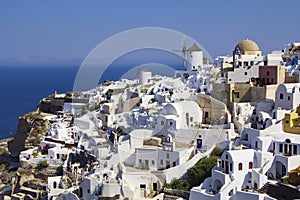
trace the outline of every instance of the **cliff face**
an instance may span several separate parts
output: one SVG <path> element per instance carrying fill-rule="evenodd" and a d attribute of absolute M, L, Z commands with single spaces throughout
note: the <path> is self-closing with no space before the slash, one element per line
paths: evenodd
<path fill-rule="evenodd" d="M 39 110 L 42 112 L 55 114 L 58 112 L 56 111 L 61 111 L 63 110 L 64 102 L 65 100 L 63 99 L 45 98 L 41 100 L 38 106 Z"/>
<path fill-rule="evenodd" d="M 15 135 L 13 140 L 8 143 L 8 149 L 12 156 L 17 156 L 21 153 L 20 152 L 34 147 L 39 146 L 40 141 L 40 137 L 41 137 L 47 133 L 47 131 L 50 127 L 50 123 L 48 120 L 44 120 L 41 115 L 35 112 L 31 112 L 19 118 L 19 122 L 16 134 Z"/>

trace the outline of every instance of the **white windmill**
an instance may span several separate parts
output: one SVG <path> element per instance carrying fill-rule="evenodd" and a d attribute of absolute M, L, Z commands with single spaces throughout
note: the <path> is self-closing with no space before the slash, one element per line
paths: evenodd
<path fill-rule="evenodd" d="M 186 36 L 184 35 L 182 35 L 182 50 L 174 50 L 174 51 L 183 53 L 182 54 L 183 64 L 185 70 L 188 71 L 199 71 L 203 65 L 203 51 L 199 48 L 197 44 L 195 43 L 189 48 L 186 47 Z"/>

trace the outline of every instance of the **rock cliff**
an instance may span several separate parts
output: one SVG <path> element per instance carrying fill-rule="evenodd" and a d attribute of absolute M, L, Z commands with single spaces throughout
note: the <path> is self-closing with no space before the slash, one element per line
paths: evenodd
<path fill-rule="evenodd" d="M 42 115 L 36 112 L 31 112 L 29 113 L 24 115 L 20 117 L 19 118 L 19 122 L 18 126 L 17 131 L 12 141 L 8 142 L 8 149 L 12 156 L 17 156 L 21 153 L 20 152 L 34 147 L 39 146 L 40 140 L 41 137 L 46 134 L 50 126 L 50 122 L 48 120 L 44 120 Z"/>

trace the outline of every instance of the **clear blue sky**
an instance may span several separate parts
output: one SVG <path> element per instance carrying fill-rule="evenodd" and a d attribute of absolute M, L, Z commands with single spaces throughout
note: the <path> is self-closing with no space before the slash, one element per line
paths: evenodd
<path fill-rule="evenodd" d="M 183 32 L 195 39 L 206 48 L 212 56 L 223 55 L 231 53 L 236 43 L 241 40 L 247 38 L 255 40 L 259 45 L 265 54 L 271 50 L 283 48 L 283 44 L 293 41 L 300 41 L 299 11 L 300 5 L 300 0 L 281 1 L 277 0 L 268 1 L 254 0 L 226 1 L 222 0 L 164 1 L 157 0 L 147 1 L 70 1 L 52 0 L 46 1 L 34 0 L 23 1 L 1 0 L 0 5 L 0 59 L 18 56 L 43 56 L 67 59 L 82 59 L 100 42 L 112 35 L 132 28 L 148 26 L 164 27 Z"/>

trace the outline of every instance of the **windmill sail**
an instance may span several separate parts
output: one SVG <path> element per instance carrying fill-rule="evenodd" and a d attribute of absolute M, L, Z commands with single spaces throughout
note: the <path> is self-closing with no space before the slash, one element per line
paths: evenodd
<path fill-rule="evenodd" d="M 186 37 L 183 33 L 182 38 L 182 49 L 180 50 L 172 50 L 176 52 L 180 52 L 182 53 L 183 65 L 183 66 L 186 71 L 187 67 L 187 52 L 186 41 Z"/>

